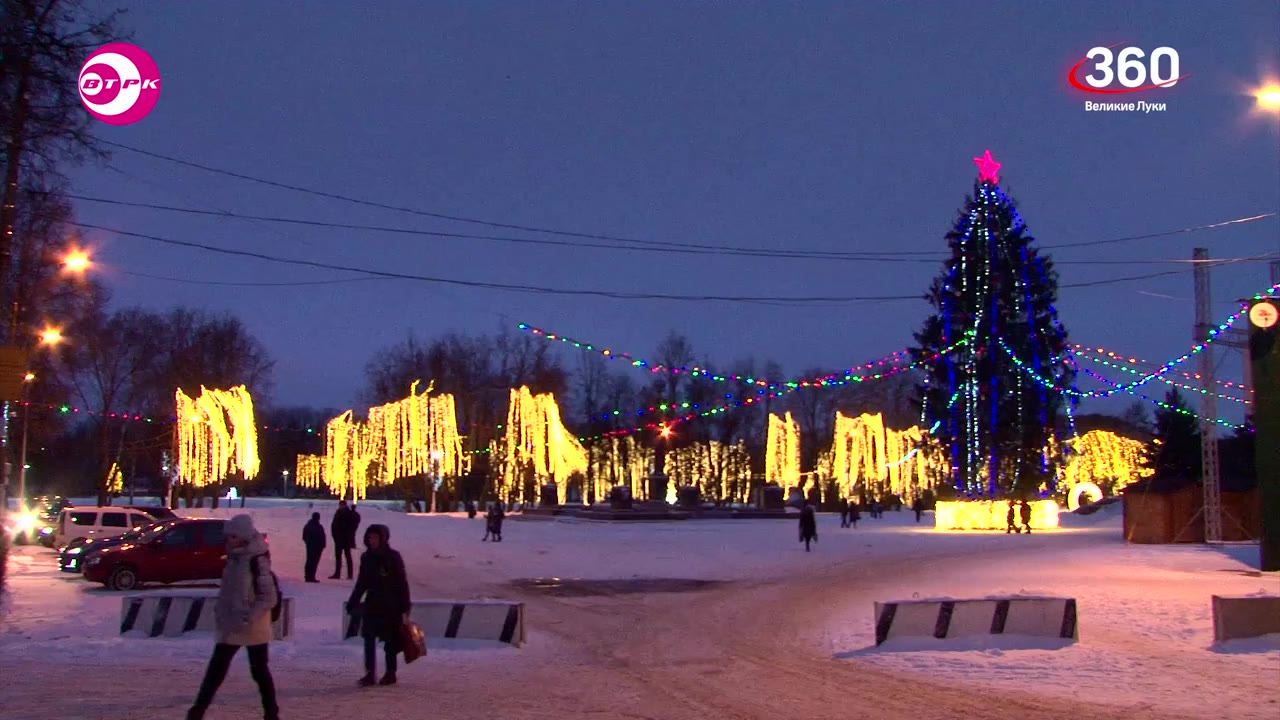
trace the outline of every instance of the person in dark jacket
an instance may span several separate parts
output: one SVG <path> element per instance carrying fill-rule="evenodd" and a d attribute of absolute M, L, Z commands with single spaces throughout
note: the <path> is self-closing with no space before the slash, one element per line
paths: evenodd
<path fill-rule="evenodd" d="M 331 522 L 331 535 L 334 542 L 335 570 L 329 579 L 341 579 L 342 561 L 345 555 L 347 570 L 347 578 L 351 580 L 353 573 L 352 551 L 355 545 L 355 537 L 358 527 L 359 520 L 353 509 L 349 508 L 345 500 L 341 500 Z"/>
<path fill-rule="evenodd" d="M 838 505 L 841 519 L 841 528 L 849 528 L 849 500 L 842 497 Z"/>
<path fill-rule="evenodd" d="M 501 502 L 496 502 L 490 509 L 486 516 L 486 532 L 482 541 L 488 540 L 491 536 L 494 542 L 501 542 L 502 538 L 502 527 L 505 516 L 504 510 Z"/>
<path fill-rule="evenodd" d="M 364 535 L 365 552 L 361 555 L 359 570 L 355 586 L 348 600 L 349 612 L 361 615 L 361 630 L 364 641 L 364 659 L 366 674 L 358 681 L 361 686 L 396 684 L 396 655 L 400 650 L 399 646 L 402 626 L 408 619 L 412 606 L 404 563 L 401 554 L 389 547 L 389 528 L 381 524 L 371 524 Z M 384 643 L 386 672 L 380 681 L 376 681 L 376 644 L 379 639 Z"/>
<path fill-rule="evenodd" d="M 1031 512 L 1031 508 L 1025 499 L 1020 502 L 1019 512 L 1024 531 L 1029 535 L 1031 532 L 1030 524 Z"/>
<path fill-rule="evenodd" d="M 310 520 L 304 527 L 302 536 L 306 552 L 306 558 L 304 570 L 304 576 L 305 582 L 314 583 L 320 581 L 315 577 L 323 551 L 326 546 L 326 535 L 320 520 L 320 513 L 313 512 Z"/>
<path fill-rule="evenodd" d="M 1008 508 L 1006 516 L 1007 524 L 1006 534 L 1017 533 L 1022 532 L 1015 522 L 1016 510 L 1015 502 L 1011 499 L 1008 503 Z"/>
<path fill-rule="evenodd" d="M 849 512 L 849 527 L 856 529 L 858 521 L 861 519 L 860 509 L 856 500 L 852 500 L 850 503 Z"/>
<path fill-rule="evenodd" d="M 915 514 L 916 522 L 920 524 L 924 508 L 924 503 L 921 497 L 916 497 L 913 501 L 911 507 L 912 510 Z"/>
<path fill-rule="evenodd" d="M 817 532 L 816 513 L 812 504 L 806 504 L 801 511 L 799 524 L 800 536 L 800 541 L 804 543 L 806 552 L 810 551 L 810 543 L 817 540 Z"/>

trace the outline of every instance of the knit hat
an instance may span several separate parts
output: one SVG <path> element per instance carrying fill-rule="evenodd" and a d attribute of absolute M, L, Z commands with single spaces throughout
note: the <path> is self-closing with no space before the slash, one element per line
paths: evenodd
<path fill-rule="evenodd" d="M 254 526 L 252 517 L 247 514 L 241 514 L 233 517 L 225 523 L 224 532 L 226 536 L 247 540 L 252 538 L 258 533 Z"/>

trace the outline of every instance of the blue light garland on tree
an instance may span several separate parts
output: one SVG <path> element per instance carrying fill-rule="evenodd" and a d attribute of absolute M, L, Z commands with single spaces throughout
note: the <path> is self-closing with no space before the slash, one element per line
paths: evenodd
<path fill-rule="evenodd" d="M 1045 450 L 1066 445 L 1049 441 L 1074 435 L 1074 383 L 1076 371 L 1056 308 L 1057 279 L 1050 260 L 1033 247 L 1034 240 L 1014 205 L 998 185 L 999 165 L 988 152 L 974 160 L 980 175 L 953 228 L 945 237 L 953 254 L 925 297 L 936 310 L 916 336 L 915 358 L 923 360 L 964 338 L 967 342 L 925 364 L 926 377 L 919 390 L 923 424 L 934 426 L 933 436 L 949 450 L 951 475 L 957 496 L 971 500 L 1051 494 L 1061 457 Z"/>

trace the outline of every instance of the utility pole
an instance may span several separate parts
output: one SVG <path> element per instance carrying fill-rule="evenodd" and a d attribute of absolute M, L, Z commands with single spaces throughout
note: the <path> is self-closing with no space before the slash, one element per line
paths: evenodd
<path fill-rule="evenodd" d="M 1218 446 L 1216 435 L 1216 398 L 1214 394 L 1213 344 L 1206 344 L 1199 354 L 1199 371 L 1201 392 L 1200 425 L 1202 465 L 1203 505 L 1205 543 L 1222 542 L 1222 517 Z M 1208 251 L 1204 248 L 1194 248 L 1193 253 L 1196 318 L 1193 341 L 1197 344 L 1206 343 L 1210 332 L 1209 320 L 1211 301 Z"/>

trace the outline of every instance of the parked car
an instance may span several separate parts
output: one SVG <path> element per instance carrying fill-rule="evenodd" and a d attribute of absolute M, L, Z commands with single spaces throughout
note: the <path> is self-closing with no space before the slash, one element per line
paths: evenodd
<path fill-rule="evenodd" d="M 181 519 L 164 523 L 134 541 L 96 551 L 84 562 L 84 577 L 93 582 L 101 583 L 111 590 L 131 590 L 144 583 L 171 583 L 187 581 L 220 579 L 225 565 L 224 519 Z"/>
<path fill-rule="evenodd" d="M 115 506 L 104 506 L 100 507 L 69 507 L 62 510 L 54 529 L 53 546 L 60 551 L 71 541 L 81 537 L 122 535 L 132 529 L 152 524 L 159 519 L 142 510 Z"/>
<path fill-rule="evenodd" d="M 151 505 L 122 505 L 117 507 L 140 511 L 153 517 L 158 521 L 163 521 L 179 519 L 179 516 L 167 507 Z"/>
<path fill-rule="evenodd" d="M 137 542 L 150 534 L 166 525 L 178 521 L 177 520 L 155 523 L 131 530 L 123 535 L 103 537 L 82 537 L 70 541 L 59 553 L 59 569 L 64 572 L 82 573 L 85 561 L 94 553 L 105 548 L 118 546 L 122 544 Z"/>

